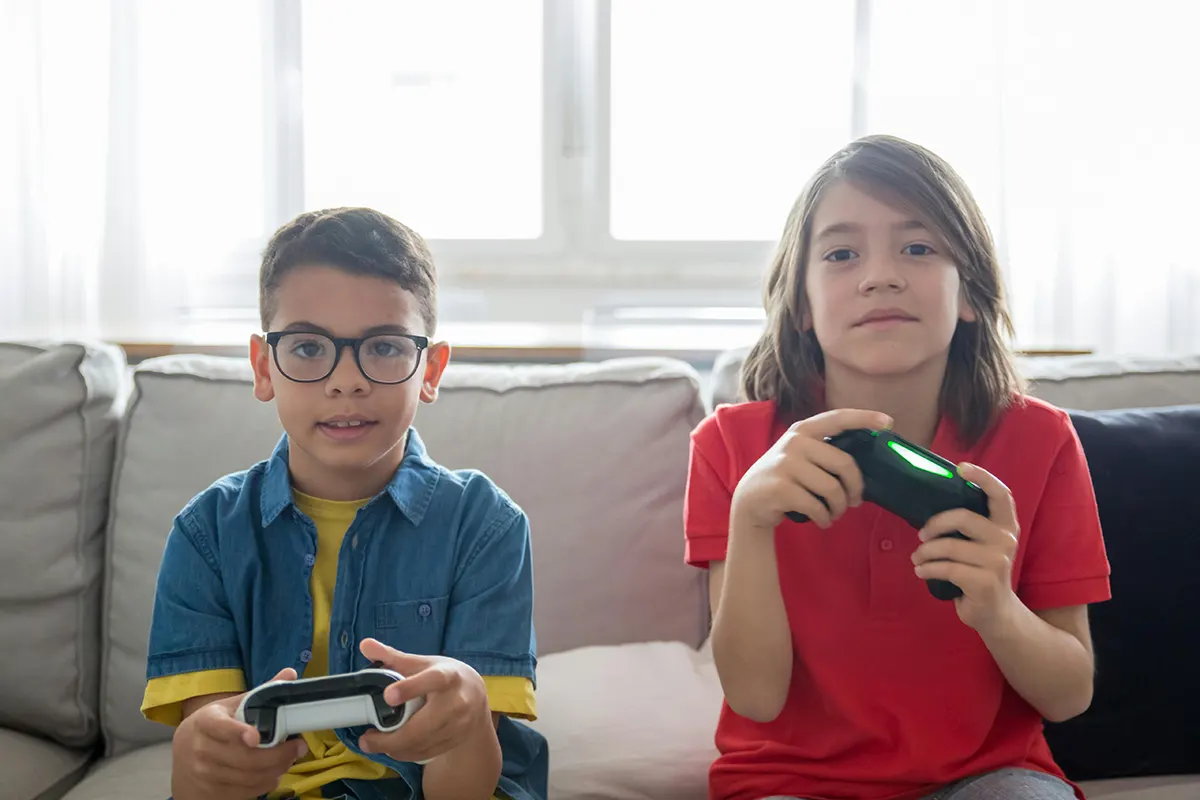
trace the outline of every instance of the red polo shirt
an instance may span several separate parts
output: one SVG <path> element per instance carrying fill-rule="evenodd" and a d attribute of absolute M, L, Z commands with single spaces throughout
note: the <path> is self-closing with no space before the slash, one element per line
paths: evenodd
<path fill-rule="evenodd" d="M 1009 686 L 980 637 L 957 618 L 954 603 L 935 600 L 914 572 L 910 557 L 919 544 L 917 531 L 893 515 L 867 503 L 851 509 L 828 530 L 785 520 L 776 530 L 777 560 L 794 650 L 794 668 L 785 707 L 777 720 L 760 725 L 723 707 L 715 740 L 721 754 L 710 770 L 710 797 L 716 800 L 756 800 L 773 794 L 820 800 L 918 798 L 965 777 L 1005 767 L 1023 767 L 1062 776 L 1044 739 L 1041 716 Z M 1095 603 L 1110 598 L 1109 571 L 1091 481 L 1079 440 L 1065 412 L 1032 398 L 1021 398 L 974 448 L 962 448 L 952 422 L 943 418 L 930 449 L 953 462 L 970 461 L 989 471 L 1011 488 L 1022 530 L 1012 576 L 1016 593 L 1031 610 Z M 721 406 L 693 432 L 685 512 L 686 562 L 701 567 L 726 557 L 731 495 L 742 475 L 786 430 L 788 421 L 776 419 L 774 402 Z"/>

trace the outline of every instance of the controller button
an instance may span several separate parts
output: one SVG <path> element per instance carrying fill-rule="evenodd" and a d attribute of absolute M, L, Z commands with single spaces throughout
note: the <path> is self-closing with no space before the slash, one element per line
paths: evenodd
<path fill-rule="evenodd" d="M 430 616 L 432 610 L 431 606 L 427 603 L 422 603 L 418 608 L 418 613 L 422 618 L 426 618 Z"/>
<path fill-rule="evenodd" d="M 309 663 L 312 658 L 312 654 L 310 650 L 306 649 L 300 652 L 300 660 L 304 663 Z"/>
<path fill-rule="evenodd" d="M 880 549 L 886 552 L 893 549 L 893 541 L 889 539 L 885 539 L 880 542 Z"/>

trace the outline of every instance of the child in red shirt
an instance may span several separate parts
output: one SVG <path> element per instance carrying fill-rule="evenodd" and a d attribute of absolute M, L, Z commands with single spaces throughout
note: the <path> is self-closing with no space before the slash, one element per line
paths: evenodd
<path fill-rule="evenodd" d="M 766 283 L 767 327 L 742 369 L 746 403 L 721 407 L 693 433 L 685 516 L 688 563 L 710 569 L 713 653 L 726 699 L 715 738 L 720 754 L 709 775 L 712 800 L 986 798 L 1061 800 L 1084 797 L 1056 765 L 1042 733 L 1042 719 L 1061 721 L 1083 713 L 1091 702 L 1094 666 L 1086 605 L 1109 599 L 1109 573 L 1088 466 L 1066 413 L 1024 395 L 1002 335 L 1011 332 L 995 250 L 981 213 L 959 176 L 936 154 L 894 137 L 869 137 L 853 143 L 827 161 L 801 194 L 790 216 Z M 851 458 L 823 440 L 841 430 L 886 427 L 960 465 L 960 474 L 988 493 L 990 517 L 956 509 L 936 516 L 919 532 L 876 506 L 862 503 L 862 477 Z M 926 589 L 928 579 L 950 580 L 964 591 L 953 603 L 936 600 Z M 812 521 L 798 524 L 784 517 L 797 510 Z M 957 529 L 969 540 L 938 537 Z"/>

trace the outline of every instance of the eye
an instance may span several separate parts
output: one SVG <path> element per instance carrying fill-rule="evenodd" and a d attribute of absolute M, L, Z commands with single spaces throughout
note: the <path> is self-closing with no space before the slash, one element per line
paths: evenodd
<path fill-rule="evenodd" d="M 919 243 L 915 243 L 906 246 L 903 251 L 906 255 L 917 256 L 923 256 L 934 255 L 935 251 L 928 245 Z"/>
<path fill-rule="evenodd" d="M 400 354 L 400 348 L 395 344 L 389 341 L 374 341 L 371 346 L 371 354 L 380 357 L 393 357 Z"/>
<path fill-rule="evenodd" d="M 413 349 L 412 343 L 405 338 L 389 336 L 371 338 L 364 342 L 363 354 L 368 357 L 380 359 L 389 359 L 408 358 Z"/>
<path fill-rule="evenodd" d="M 293 354 L 302 358 L 319 358 L 323 353 L 324 347 L 320 341 L 311 339 L 295 342 L 290 350 Z"/>
<path fill-rule="evenodd" d="M 855 252 L 847 248 L 838 248 L 826 254 L 824 258 L 826 261 L 841 262 L 847 261 L 857 256 Z"/>

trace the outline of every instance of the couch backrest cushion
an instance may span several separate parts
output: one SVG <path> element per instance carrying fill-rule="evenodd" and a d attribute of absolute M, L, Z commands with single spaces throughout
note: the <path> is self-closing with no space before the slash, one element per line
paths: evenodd
<path fill-rule="evenodd" d="M 688 434 L 704 414 L 696 372 L 682 363 L 654 358 L 589 364 L 517 367 L 453 365 L 445 376 L 439 401 L 418 411 L 417 426 L 433 457 L 449 468 L 472 467 L 485 471 L 527 511 L 532 525 L 539 653 L 543 655 L 584 645 L 676 639 L 698 647 L 708 627 L 704 575 L 682 564 L 682 501 L 688 454 Z M 156 572 L 172 518 L 189 499 L 217 478 L 268 456 L 281 431 L 273 408 L 252 399 L 249 368 L 242 361 L 202 357 L 174 357 L 142 363 L 136 372 L 136 390 L 117 462 L 107 614 L 110 626 L 103 717 L 112 753 L 168 737 L 169 730 L 143 721 L 138 710 L 144 685 L 145 648 Z"/>
<path fill-rule="evenodd" d="M 1019 371 L 1030 382 L 1029 393 L 1061 408 L 1088 410 L 1140 407 L 1158 407 L 1200 403 L 1200 355 L 1172 357 L 1109 357 L 1087 356 L 1051 357 L 1022 357 L 1017 359 Z M 721 353 L 714 365 L 708 400 L 711 405 L 736 402 L 739 395 L 741 369 L 747 350 L 743 348 Z"/>
<path fill-rule="evenodd" d="M 0 725 L 43 734 L 73 746 L 91 745 L 98 731 L 97 701 L 100 671 L 100 595 L 108 496 L 115 441 L 128 390 L 127 368 L 120 349 L 62 342 L 51 346 L 0 344 L 0 639 L 6 652 L 0 659 Z"/>
<path fill-rule="evenodd" d="M 1089 462 L 1112 572 L 1112 600 L 1089 609 L 1098 670 L 1092 707 L 1083 715 L 1046 731 L 1057 760 L 1072 778 L 1083 780 L 1130 776 L 1200 773 L 1200 696 L 1192 679 L 1200 662 L 1200 495 L 1200 405 L 1184 407 L 1070 413 Z"/>

